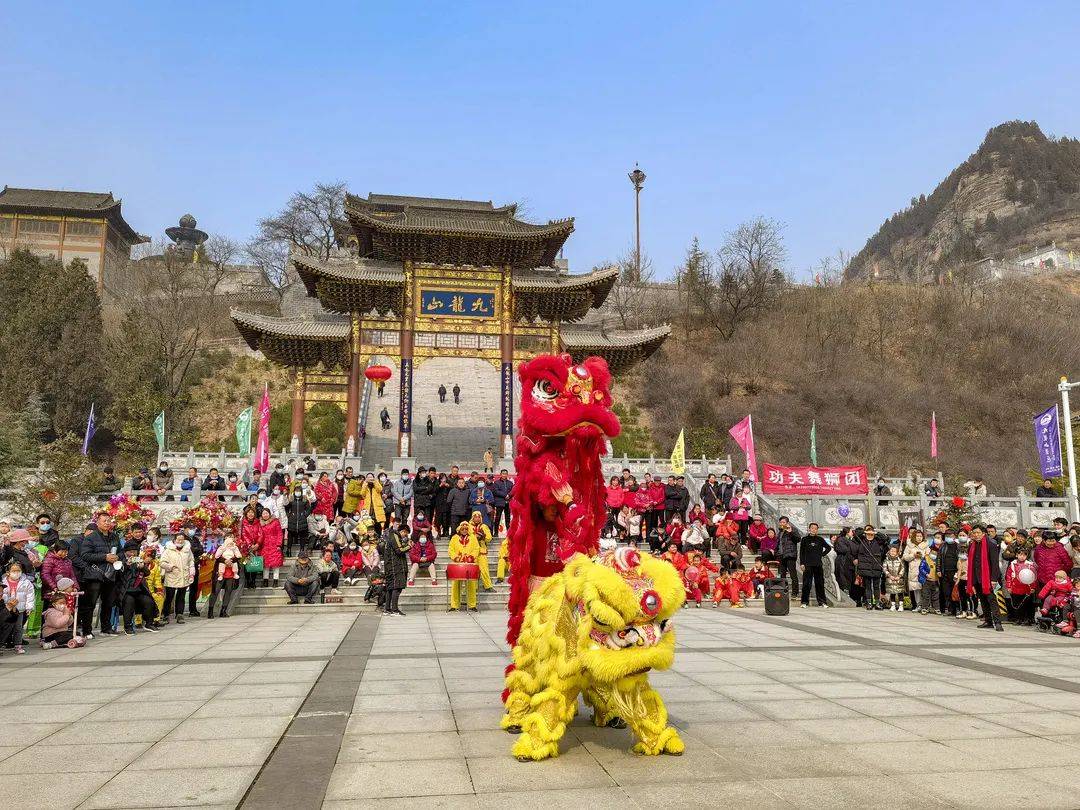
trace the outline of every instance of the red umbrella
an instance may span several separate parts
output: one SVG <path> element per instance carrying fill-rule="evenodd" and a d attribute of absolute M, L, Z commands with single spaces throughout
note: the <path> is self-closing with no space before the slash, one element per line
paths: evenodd
<path fill-rule="evenodd" d="M 371 365 L 366 368 L 364 374 L 368 380 L 379 382 L 380 381 L 384 382 L 392 376 L 392 369 L 384 365 Z"/>

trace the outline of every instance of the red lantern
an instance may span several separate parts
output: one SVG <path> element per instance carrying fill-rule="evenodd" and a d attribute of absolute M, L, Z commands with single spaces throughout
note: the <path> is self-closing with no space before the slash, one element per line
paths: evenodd
<path fill-rule="evenodd" d="M 388 367 L 384 365 L 371 365 L 366 368 L 364 374 L 367 379 L 376 382 L 384 382 L 392 377 L 392 370 Z"/>
<path fill-rule="evenodd" d="M 960 496 L 954 496 L 951 501 L 954 508 L 960 509 L 965 508 L 966 502 L 964 498 Z"/>

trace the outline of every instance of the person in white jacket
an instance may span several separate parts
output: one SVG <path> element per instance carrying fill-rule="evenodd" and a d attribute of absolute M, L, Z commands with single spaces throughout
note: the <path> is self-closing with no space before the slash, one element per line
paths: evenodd
<path fill-rule="evenodd" d="M 168 623 L 170 613 L 175 607 L 176 623 L 183 625 L 185 600 L 189 585 L 195 580 L 196 566 L 190 543 L 182 534 L 177 534 L 166 544 L 159 561 L 166 592 L 161 619 L 163 624 Z"/>
<path fill-rule="evenodd" d="M 24 575 L 23 568 L 19 562 L 11 561 L 4 575 L 2 599 L 7 612 L 3 622 L 10 627 L 5 629 L 5 635 L 10 635 L 17 654 L 24 654 L 23 635 L 25 624 L 30 613 L 34 608 L 36 599 L 34 581 L 32 577 Z"/>

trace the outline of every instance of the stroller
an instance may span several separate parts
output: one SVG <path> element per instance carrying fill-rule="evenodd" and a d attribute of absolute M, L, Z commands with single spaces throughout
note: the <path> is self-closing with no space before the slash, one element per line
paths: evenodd
<path fill-rule="evenodd" d="M 1076 629 L 1074 622 L 1074 604 L 1066 605 L 1053 605 L 1044 616 L 1041 610 L 1036 610 L 1035 621 L 1035 627 L 1038 632 L 1059 635 L 1071 635 Z"/>

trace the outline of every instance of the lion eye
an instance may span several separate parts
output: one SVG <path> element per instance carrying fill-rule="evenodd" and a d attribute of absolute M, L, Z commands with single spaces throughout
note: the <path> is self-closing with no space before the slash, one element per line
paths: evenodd
<path fill-rule="evenodd" d="M 533 398 L 540 400 L 552 400 L 556 398 L 559 392 L 551 381 L 546 379 L 540 379 L 535 382 L 533 390 Z"/>

